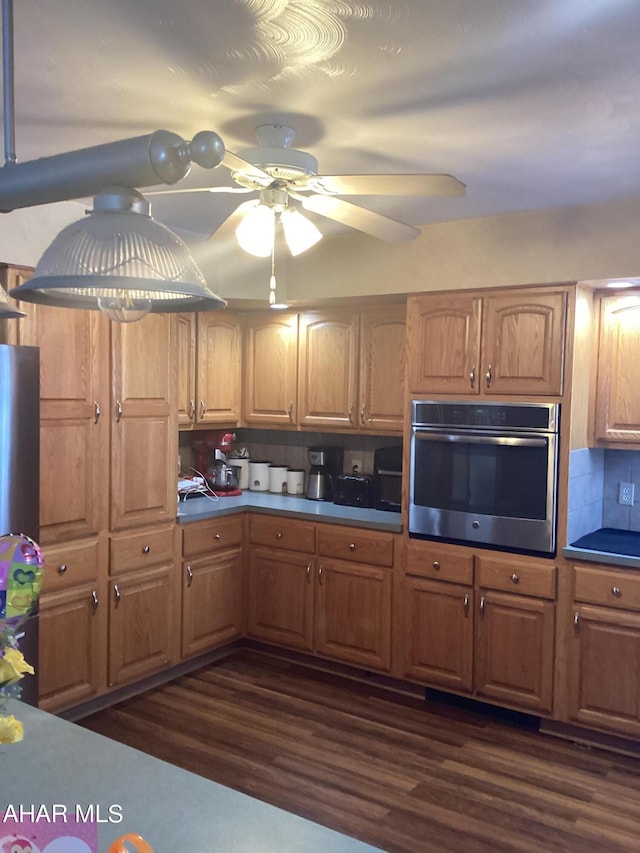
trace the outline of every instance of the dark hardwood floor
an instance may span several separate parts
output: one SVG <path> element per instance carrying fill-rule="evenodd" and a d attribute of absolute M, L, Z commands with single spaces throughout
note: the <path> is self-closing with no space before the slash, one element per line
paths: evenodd
<path fill-rule="evenodd" d="M 505 723 L 475 712 L 388 692 L 384 689 L 253 651 L 244 651 L 80 721 L 85 727 L 201 775 L 389 851 L 604 851 L 640 851 L 640 761 L 633 757 L 587 747 Z"/>

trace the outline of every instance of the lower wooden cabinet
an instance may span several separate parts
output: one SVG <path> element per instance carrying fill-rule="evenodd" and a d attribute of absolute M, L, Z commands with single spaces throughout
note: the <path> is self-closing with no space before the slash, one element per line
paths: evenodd
<path fill-rule="evenodd" d="M 242 579 L 243 575 L 242 550 L 236 547 L 221 554 L 186 562 L 183 567 L 182 592 L 182 657 L 186 658 L 202 653 L 239 637 L 242 632 L 243 599 Z"/>

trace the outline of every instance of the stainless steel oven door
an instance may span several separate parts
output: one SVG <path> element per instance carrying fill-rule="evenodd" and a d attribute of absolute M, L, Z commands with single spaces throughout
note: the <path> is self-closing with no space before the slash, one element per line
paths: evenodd
<path fill-rule="evenodd" d="M 553 433 L 523 434 L 443 430 L 413 427 L 411 441 L 409 533 L 520 551 L 553 553 L 555 549 L 557 458 L 557 435 Z"/>

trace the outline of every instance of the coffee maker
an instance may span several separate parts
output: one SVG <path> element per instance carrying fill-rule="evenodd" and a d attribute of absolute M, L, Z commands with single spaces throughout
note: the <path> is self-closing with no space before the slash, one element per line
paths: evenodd
<path fill-rule="evenodd" d="M 333 497 L 333 480 L 336 475 L 342 473 L 343 463 L 343 449 L 335 446 L 308 447 L 308 459 L 311 467 L 307 476 L 306 497 L 311 500 L 326 501 L 331 501 Z"/>

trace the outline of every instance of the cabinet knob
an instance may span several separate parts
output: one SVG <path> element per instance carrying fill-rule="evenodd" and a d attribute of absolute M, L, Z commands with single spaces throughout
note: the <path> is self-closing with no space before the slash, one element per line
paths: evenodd
<path fill-rule="evenodd" d="M 433 561 L 432 566 L 435 572 L 440 570 L 440 565 L 438 561 Z"/>
<path fill-rule="evenodd" d="M 611 591 L 613 596 L 619 599 L 622 595 L 621 589 L 617 586 L 613 586 Z"/>
<path fill-rule="evenodd" d="M 219 533 L 215 533 L 214 535 L 214 539 L 218 541 L 219 541 L 222 539 L 222 535 Z"/>
<path fill-rule="evenodd" d="M 511 582 L 514 584 L 519 584 L 519 577 L 517 573 L 513 573 L 510 578 Z"/>
<path fill-rule="evenodd" d="M 275 537 L 278 541 L 279 540 L 281 539 L 283 534 L 282 533 L 278 531 L 279 532 L 276 532 Z"/>
<path fill-rule="evenodd" d="M 349 546 L 348 545 L 350 551 L 353 552 L 355 551 L 356 547 L 355 543 L 350 543 Z"/>
<path fill-rule="evenodd" d="M 150 551 L 151 550 L 149 545 L 145 545 L 142 549 L 142 553 L 144 554 L 148 554 Z"/>
<path fill-rule="evenodd" d="M 58 570 L 57 570 L 60 575 L 64 575 L 66 573 L 67 569 L 68 568 L 66 564 L 61 564 L 58 568 Z"/>

